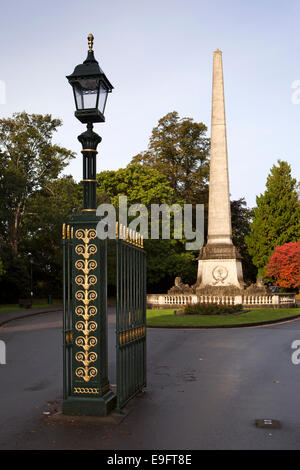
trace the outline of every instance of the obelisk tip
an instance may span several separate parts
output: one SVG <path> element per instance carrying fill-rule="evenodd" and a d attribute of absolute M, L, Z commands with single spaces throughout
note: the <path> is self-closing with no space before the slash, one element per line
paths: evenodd
<path fill-rule="evenodd" d="M 222 51 L 220 49 L 216 49 L 214 53 L 215 54 L 222 54 Z"/>

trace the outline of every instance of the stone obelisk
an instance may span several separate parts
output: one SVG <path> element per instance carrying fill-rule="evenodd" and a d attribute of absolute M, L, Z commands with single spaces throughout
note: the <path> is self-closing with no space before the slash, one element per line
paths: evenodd
<path fill-rule="evenodd" d="M 240 255 L 238 251 L 232 243 L 232 234 L 230 201 L 227 146 L 223 72 L 222 57 L 222 53 L 219 49 L 214 52 L 213 66 L 212 109 L 211 132 L 210 171 L 209 196 L 208 233 L 207 245 L 201 249 L 199 259 L 197 283 L 198 289 L 204 289 L 209 286 L 214 287 L 228 287 L 243 288 L 243 275 Z"/>

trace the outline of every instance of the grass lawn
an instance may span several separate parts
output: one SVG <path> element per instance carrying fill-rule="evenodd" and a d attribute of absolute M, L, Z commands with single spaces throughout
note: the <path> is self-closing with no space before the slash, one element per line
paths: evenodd
<path fill-rule="evenodd" d="M 62 305 L 62 301 L 61 301 L 54 299 L 52 304 L 48 304 L 46 300 L 44 299 L 37 299 L 35 304 L 35 301 L 30 309 L 22 308 L 17 304 L 10 304 L 0 305 L 0 313 L 5 312 L 17 310 L 29 310 L 39 308 L 46 308 L 50 307 L 50 308 Z"/>
<path fill-rule="evenodd" d="M 296 315 L 300 315 L 300 309 L 292 308 L 294 309 L 254 309 L 239 315 L 204 315 L 176 316 L 173 309 L 169 310 L 147 310 L 147 326 L 157 326 L 166 327 L 170 326 L 175 327 L 195 327 L 200 326 L 204 327 L 215 326 L 219 326 L 240 325 L 277 320 L 284 318 L 292 317 Z"/>

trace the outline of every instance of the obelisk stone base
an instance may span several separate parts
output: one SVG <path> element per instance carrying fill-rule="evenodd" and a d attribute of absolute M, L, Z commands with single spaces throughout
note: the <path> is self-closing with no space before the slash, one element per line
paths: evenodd
<path fill-rule="evenodd" d="M 234 259 L 211 259 L 209 260 L 199 260 L 198 269 L 197 290 L 206 288 L 207 286 L 216 287 L 234 287 L 242 290 L 244 285 L 243 280 L 242 265 L 240 260 Z"/>
<path fill-rule="evenodd" d="M 220 288 L 221 287 L 232 287 L 240 289 L 244 288 L 242 265 L 241 260 L 241 256 L 237 248 L 232 244 L 208 244 L 200 250 L 198 261 L 197 290 L 206 288 L 208 286 Z"/>

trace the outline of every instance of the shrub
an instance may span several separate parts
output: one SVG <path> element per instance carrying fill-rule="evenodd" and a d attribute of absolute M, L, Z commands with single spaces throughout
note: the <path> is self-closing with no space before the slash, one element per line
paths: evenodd
<path fill-rule="evenodd" d="M 184 312 L 185 315 L 223 315 L 235 313 L 243 310 L 243 305 L 236 305 L 232 306 L 220 304 L 203 304 L 197 303 L 199 304 L 190 304 L 185 307 Z"/>
<path fill-rule="evenodd" d="M 287 243 L 281 246 L 277 246 L 274 251 L 269 262 L 266 266 L 266 275 L 274 278 L 280 287 L 284 289 L 285 293 L 289 289 L 295 289 L 300 287 L 300 242 L 294 242 L 290 243 Z"/>

